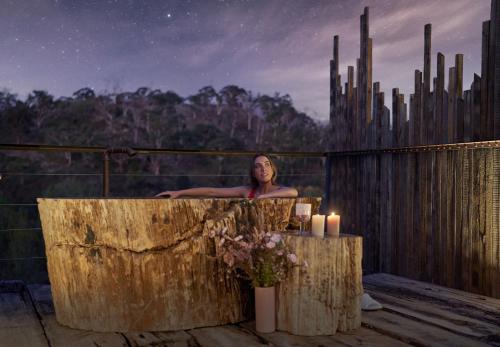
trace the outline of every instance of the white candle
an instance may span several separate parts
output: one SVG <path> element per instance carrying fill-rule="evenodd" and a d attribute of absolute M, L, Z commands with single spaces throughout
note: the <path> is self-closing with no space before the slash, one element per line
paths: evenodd
<path fill-rule="evenodd" d="M 340 220 L 340 215 L 336 215 L 333 211 L 327 218 L 327 235 L 337 237 L 339 236 Z"/>
<path fill-rule="evenodd" d="M 316 214 L 312 216 L 312 235 L 318 237 L 323 237 L 324 235 L 324 231 L 325 215 L 322 215 Z"/>

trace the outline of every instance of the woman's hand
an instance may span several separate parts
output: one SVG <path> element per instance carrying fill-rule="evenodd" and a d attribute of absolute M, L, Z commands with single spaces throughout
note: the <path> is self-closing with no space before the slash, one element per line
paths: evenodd
<path fill-rule="evenodd" d="M 165 191 L 160 193 L 154 196 L 157 197 L 168 197 L 174 199 L 179 197 L 179 195 L 180 195 L 178 191 Z"/>

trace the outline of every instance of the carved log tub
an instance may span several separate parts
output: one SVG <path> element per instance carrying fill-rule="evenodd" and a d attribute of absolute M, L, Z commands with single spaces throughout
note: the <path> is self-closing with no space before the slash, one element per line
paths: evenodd
<path fill-rule="evenodd" d="M 215 247 L 208 234 L 211 229 L 225 225 L 234 233 L 253 226 L 281 232 L 288 227 L 295 202 L 313 202 L 313 213 L 318 211 L 320 198 L 254 200 L 251 204 L 248 200 L 230 199 L 50 199 L 39 198 L 38 203 L 46 249 L 49 276 L 57 320 L 62 324 L 74 328 L 98 331 L 155 331 L 176 330 L 235 323 L 249 318 L 249 288 L 236 280 L 224 279 L 223 268 L 214 257 Z"/>

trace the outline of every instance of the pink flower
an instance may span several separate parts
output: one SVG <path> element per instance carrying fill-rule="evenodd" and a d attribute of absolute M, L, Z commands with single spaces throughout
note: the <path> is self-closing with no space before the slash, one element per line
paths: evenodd
<path fill-rule="evenodd" d="M 273 234 L 271 238 L 271 241 L 275 243 L 277 243 L 281 241 L 281 235 L 279 234 Z"/>
<path fill-rule="evenodd" d="M 284 251 L 281 250 L 277 251 L 277 255 L 280 256 L 284 255 L 283 254 L 283 252 Z"/>
<path fill-rule="evenodd" d="M 288 254 L 287 258 L 293 263 L 295 264 L 297 261 L 297 256 L 294 254 Z"/>
<path fill-rule="evenodd" d="M 274 248 L 276 245 L 276 243 L 271 241 L 267 243 L 266 242 L 266 247 L 270 249 Z"/>

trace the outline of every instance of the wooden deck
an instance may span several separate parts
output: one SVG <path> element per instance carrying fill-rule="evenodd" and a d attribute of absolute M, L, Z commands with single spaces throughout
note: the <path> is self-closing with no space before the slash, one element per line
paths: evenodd
<path fill-rule="evenodd" d="M 0 347 L 39 346 L 173 346 L 179 347 L 272 346 L 420 346 L 500 346 L 500 300 L 433 285 L 385 274 L 377 274 L 364 277 L 364 289 L 384 305 L 384 310 L 372 312 L 363 312 L 362 327 L 350 334 L 337 334 L 333 336 L 301 337 L 279 332 L 268 334 L 255 333 L 253 322 L 172 332 L 112 333 L 97 333 L 67 328 L 56 323 L 49 285 L 33 285 L 25 286 L 19 282 L 0 282 Z"/>

